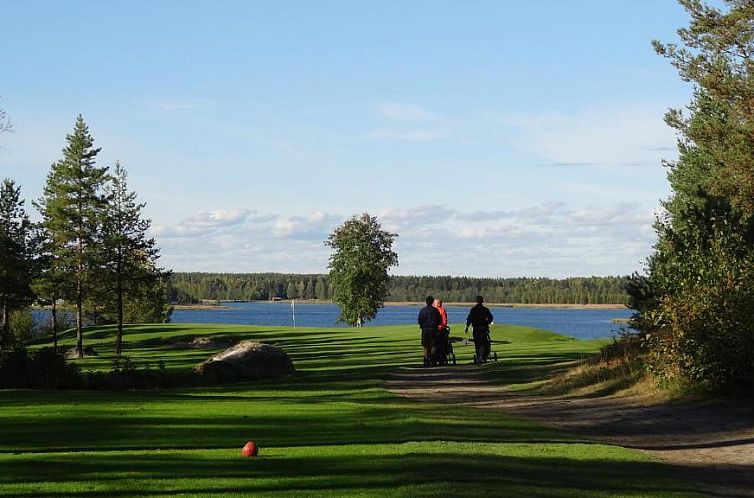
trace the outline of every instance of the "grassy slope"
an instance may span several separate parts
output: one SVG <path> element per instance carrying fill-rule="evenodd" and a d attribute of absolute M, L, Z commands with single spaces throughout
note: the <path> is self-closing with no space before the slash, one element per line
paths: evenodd
<path fill-rule="evenodd" d="M 218 496 L 223 495 L 328 496 L 692 496 L 686 486 L 670 478 L 670 469 L 635 452 L 581 440 L 491 411 L 428 405 L 397 398 L 383 389 L 382 378 L 397 366 L 418 364 L 418 333 L 414 327 L 369 327 L 361 329 L 300 329 L 296 331 L 266 327 L 173 324 L 129 327 L 126 338 L 126 353 L 138 362 L 165 360 L 168 368 L 187 369 L 210 353 L 206 350 L 175 350 L 166 346 L 179 338 L 216 335 L 256 339 L 281 345 L 293 358 L 299 373 L 284 380 L 157 392 L 0 392 L 0 496 Z M 542 331 L 513 326 L 496 328 L 492 338 L 505 340 L 495 346 L 504 361 L 488 368 L 497 381 L 524 383 L 558 368 L 556 364 L 595 350 L 599 343 L 570 340 Z M 99 328 L 87 332 L 87 341 L 103 353 L 112 349 L 112 328 Z M 262 446 L 258 459 L 240 459 L 239 448 L 249 438 Z M 82 361 L 83 370 L 109 368 L 107 355 Z M 470 361 L 473 347 L 456 346 L 462 361 Z"/>

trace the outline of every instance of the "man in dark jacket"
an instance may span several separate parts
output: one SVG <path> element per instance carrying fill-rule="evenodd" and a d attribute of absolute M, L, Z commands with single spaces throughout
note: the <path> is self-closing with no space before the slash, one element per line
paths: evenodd
<path fill-rule="evenodd" d="M 488 308 L 483 305 L 483 296 L 476 296 L 476 305 L 472 307 L 467 317 L 466 326 L 466 333 L 470 324 L 473 328 L 473 337 L 475 345 L 476 355 L 475 359 L 477 363 L 482 363 L 486 361 L 490 353 L 490 330 L 489 326 L 493 323 L 493 316 Z"/>
<path fill-rule="evenodd" d="M 437 309 L 433 306 L 434 299 L 431 295 L 426 298 L 426 306 L 420 310 L 418 317 L 418 324 L 421 329 L 421 342 L 424 352 L 424 365 L 429 366 L 435 362 L 436 350 L 435 340 L 438 332 L 438 327 L 441 322 L 441 316 Z"/>

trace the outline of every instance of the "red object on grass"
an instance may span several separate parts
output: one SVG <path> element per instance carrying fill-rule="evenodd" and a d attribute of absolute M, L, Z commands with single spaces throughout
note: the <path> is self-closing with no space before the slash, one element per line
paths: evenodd
<path fill-rule="evenodd" d="M 249 441 L 242 447 L 241 452 L 242 456 L 247 458 L 250 457 L 256 457 L 258 454 L 258 448 L 255 442 Z"/>

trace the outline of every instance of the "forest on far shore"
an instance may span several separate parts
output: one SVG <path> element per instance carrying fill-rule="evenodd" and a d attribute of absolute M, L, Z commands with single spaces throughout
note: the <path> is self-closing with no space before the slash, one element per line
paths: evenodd
<path fill-rule="evenodd" d="M 390 281 L 390 292 L 388 300 L 398 302 L 423 301 L 428 294 L 442 298 L 445 302 L 472 302 L 479 293 L 490 303 L 550 304 L 627 304 L 626 284 L 630 281 L 628 276 L 605 276 L 577 277 L 562 279 L 520 277 L 516 278 L 486 278 L 439 276 L 391 276 Z M 168 293 L 172 302 L 178 304 L 193 304 L 205 300 L 233 300 L 308 299 L 329 300 L 333 297 L 329 276 L 325 274 L 237 273 L 196 273 L 176 272 L 171 275 L 168 285 Z"/>

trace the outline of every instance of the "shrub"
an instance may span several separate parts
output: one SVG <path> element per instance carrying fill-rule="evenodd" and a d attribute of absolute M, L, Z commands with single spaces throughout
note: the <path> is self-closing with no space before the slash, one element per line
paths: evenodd
<path fill-rule="evenodd" d="M 147 363 L 141 368 L 126 356 L 114 359 L 110 372 L 88 372 L 85 379 L 86 387 L 90 389 L 105 390 L 117 390 L 150 389 L 191 385 L 193 380 L 189 374 L 168 372 L 163 361 L 159 361 L 156 370 Z"/>
<path fill-rule="evenodd" d="M 44 348 L 30 352 L 23 347 L 0 353 L 0 388 L 45 389 L 57 389 L 78 387 L 81 383 L 80 371 L 76 363 L 68 363 L 62 353 L 51 348 Z"/>
<path fill-rule="evenodd" d="M 687 262 L 695 268 L 690 278 L 684 279 L 675 291 L 663 296 L 646 329 L 650 353 L 648 357 L 650 367 L 657 376 L 669 382 L 684 384 L 692 389 L 715 390 L 754 386 L 754 256 L 736 254 L 716 242 L 710 249 Z"/>

